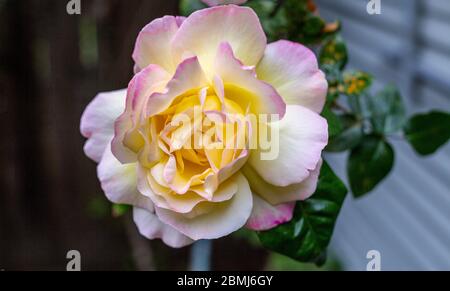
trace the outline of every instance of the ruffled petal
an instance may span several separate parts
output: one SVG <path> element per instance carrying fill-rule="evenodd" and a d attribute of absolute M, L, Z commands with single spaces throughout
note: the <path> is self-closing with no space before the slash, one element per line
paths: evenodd
<path fill-rule="evenodd" d="M 168 84 L 165 93 L 153 93 L 147 101 L 146 110 L 147 117 L 150 117 L 162 112 L 168 108 L 176 98 L 183 94 L 188 92 L 198 94 L 199 91 L 208 84 L 207 80 L 198 61 L 198 57 L 193 57 L 185 60 L 178 66 L 175 74 Z"/>
<path fill-rule="evenodd" d="M 137 153 L 141 150 L 144 145 L 144 139 L 138 130 L 141 123 L 141 114 L 150 95 L 155 92 L 159 92 L 163 91 L 171 76 L 163 69 L 156 65 L 150 65 L 133 77 L 128 87 L 126 101 L 126 106 L 125 110 L 116 121 L 114 125 L 114 138 L 112 142 L 112 150 L 115 156 L 123 163 L 127 163 L 136 162 L 137 158 Z"/>
<path fill-rule="evenodd" d="M 100 162 L 104 151 L 114 135 L 114 123 L 123 111 L 125 106 L 126 89 L 116 91 L 98 94 L 87 107 L 82 115 L 80 128 L 82 135 L 88 139 L 84 147 L 85 154 L 94 161 Z"/>
<path fill-rule="evenodd" d="M 214 65 L 214 73 L 221 78 L 225 88 L 225 96 L 240 104 L 242 108 L 246 108 L 250 106 L 251 111 L 256 114 L 278 114 L 280 119 L 284 116 L 286 109 L 286 105 L 282 98 L 272 86 L 264 82 L 257 79 L 254 72 L 243 67 L 239 60 L 235 58 L 231 45 L 223 41 L 219 46 Z"/>
<path fill-rule="evenodd" d="M 280 224 L 286 223 L 292 219 L 295 206 L 295 202 L 286 203 L 274 206 L 262 199 L 257 195 L 253 195 L 253 210 L 251 215 L 248 221 L 246 226 L 252 230 L 261 231 L 268 230 L 277 226 Z"/>
<path fill-rule="evenodd" d="M 181 233 L 170 226 L 161 222 L 157 216 L 152 212 L 139 208 L 134 207 L 133 212 L 133 219 L 137 226 L 140 233 L 145 237 L 149 239 L 162 239 L 163 242 L 169 246 L 176 248 L 183 247 L 193 243 L 194 241 Z"/>
<path fill-rule="evenodd" d="M 194 240 L 203 239 L 215 239 L 229 234 L 239 229 L 245 224 L 249 217 L 252 210 L 252 194 L 247 181 L 243 175 L 239 174 L 231 178 L 238 186 L 238 190 L 232 199 L 222 203 L 208 204 L 211 208 L 205 213 L 191 217 L 165 209 L 156 207 L 156 212 L 161 221 L 170 225 Z"/>
<path fill-rule="evenodd" d="M 256 69 L 258 78 L 267 82 L 273 86 L 283 98 L 288 105 L 300 105 L 316 112 L 321 112 L 325 103 L 328 86 L 326 78 L 323 72 L 319 69 L 317 60 L 314 54 L 311 50 L 300 44 L 288 41 L 281 40 L 267 46 L 264 56 Z"/>
<path fill-rule="evenodd" d="M 316 167 L 321 157 L 321 153 L 328 141 L 328 128 L 327 121 L 318 114 L 306 108 L 296 105 L 288 105 L 285 117 L 280 121 L 270 124 L 274 133 L 278 132 L 279 138 L 274 137 L 271 144 L 273 157 L 263 159 L 261 150 L 254 151 L 249 159 L 249 163 L 264 180 L 271 184 L 282 187 L 299 183 L 306 179 Z"/>
<path fill-rule="evenodd" d="M 306 179 L 300 183 L 294 184 L 284 187 L 275 186 L 265 181 L 252 167 L 248 165 L 243 168 L 243 173 L 247 179 L 253 192 L 257 194 L 272 205 L 278 205 L 284 203 L 295 201 L 300 201 L 308 199 L 316 190 L 322 162 L 321 158 L 316 167 Z"/>
<path fill-rule="evenodd" d="M 185 20 L 176 34 L 173 40 L 172 46 L 175 58 L 179 60 L 183 59 L 186 55 L 197 56 L 205 72 L 211 73 L 214 59 L 219 44 L 223 42 L 227 42 L 231 45 L 236 56 L 244 65 L 253 66 L 257 64 L 263 55 L 266 45 L 267 40 L 258 18 L 254 11 L 250 8 L 231 5 L 226 6 L 221 6 L 200 10 L 193 13 Z"/>
<path fill-rule="evenodd" d="M 109 145 L 107 148 L 98 166 L 97 171 L 101 186 L 108 199 L 113 203 L 122 204 L 126 204 L 140 207 L 152 211 L 154 210 L 153 204 L 150 199 L 139 192 L 137 188 L 137 164 L 121 164 L 112 153 Z"/>
<path fill-rule="evenodd" d="M 163 68 L 168 72 L 173 73 L 176 67 L 171 52 L 171 42 L 172 40 L 185 18 L 181 17 L 165 16 L 164 17 L 156 19 L 144 27 L 139 34 L 137 39 L 132 57 L 136 64 L 135 69 L 135 73 L 136 73 L 145 68 L 151 64 L 156 64 Z"/>

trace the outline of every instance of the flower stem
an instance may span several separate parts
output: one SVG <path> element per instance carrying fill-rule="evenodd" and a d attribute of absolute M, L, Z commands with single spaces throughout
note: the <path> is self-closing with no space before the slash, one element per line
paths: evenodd
<path fill-rule="evenodd" d="M 210 271 L 211 267 L 211 260 L 212 244 L 212 240 L 200 240 L 193 244 L 191 251 L 190 264 L 189 269 L 192 271 Z"/>

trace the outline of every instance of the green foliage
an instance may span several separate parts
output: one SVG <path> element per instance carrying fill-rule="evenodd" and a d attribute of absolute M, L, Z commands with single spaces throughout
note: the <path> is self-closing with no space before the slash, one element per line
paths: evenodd
<path fill-rule="evenodd" d="M 258 15 L 261 21 L 262 26 L 267 36 L 269 41 L 276 41 L 276 35 L 279 34 L 282 27 L 287 25 L 286 19 L 279 14 L 275 13 L 278 9 L 276 1 L 266 0 L 255 0 L 247 2 L 247 6 L 251 7 Z"/>
<path fill-rule="evenodd" d="M 201 1 L 199 0 L 180 0 L 179 8 L 180 12 L 181 15 L 186 16 L 190 15 L 191 13 L 201 9 L 203 9 L 207 7 L 208 6 Z"/>
<path fill-rule="evenodd" d="M 421 155 L 428 155 L 433 153 L 450 139 L 450 114 L 445 112 L 433 111 L 428 113 L 416 115 L 409 119 L 404 129 L 405 136 L 414 149 Z"/>
<path fill-rule="evenodd" d="M 262 25 L 270 41 L 282 39 L 287 39 L 309 45 L 319 44 L 322 40 L 339 29 L 339 23 L 328 24 L 320 17 L 316 13 L 316 8 L 312 1 L 302 0 L 286 0 L 282 1 L 266 0 L 252 0 L 245 4 L 254 9 L 260 18 Z"/>
<path fill-rule="evenodd" d="M 244 239 L 252 246 L 257 248 L 259 247 L 260 249 L 261 245 L 260 242 L 255 232 L 249 229 L 246 228 L 242 228 L 237 231 L 233 233 L 232 234 L 233 237 L 240 239 Z"/>
<path fill-rule="evenodd" d="M 324 163 L 322 167 L 319 179 L 318 187 L 314 195 L 309 200 L 297 202 L 293 218 L 290 222 L 286 223 L 267 231 L 259 232 L 258 235 L 261 242 L 265 247 L 300 261 L 305 262 L 313 262 L 320 265 L 325 262 L 324 255 L 331 238 L 336 220 L 347 192 L 345 185 L 342 182 L 334 173 L 328 164 Z"/>
<path fill-rule="evenodd" d="M 382 138 L 378 136 L 366 136 L 358 146 L 352 150 L 349 159 L 347 166 L 347 170 L 351 189 L 354 197 L 359 197 L 374 189 L 377 184 L 386 177 L 393 167 L 394 159 L 394 152 L 391 146 Z"/>
<path fill-rule="evenodd" d="M 343 130 L 343 125 L 341 121 L 339 116 L 330 109 L 330 107 L 326 106 L 322 112 L 322 115 L 326 120 L 327 118 L 329 135 L 331 137 L 339 135 Z"/>
<path fill-rule="evenodd" d="M 330 136 L 329 142 L 325 150 L 331 152 L 341 152 L 349 150 L 359 145 L 363 137 L 363 132 L 362 121 L 357 119 L 354 115 L 349 114 L 337 115 L 337 119 L 342 129 L 336 134 Z M 330 119 L 329 122 L 330 125 Z"/>
<path fill-rule="evenodd" d="M 398 132 L 403 127 L 406 117 L 406 115 L 400 93 L 394 86 L 387 86 L 386 88 L 374 96 L 368 94 L 367 104 L 373 129 L 376 133 L 383 134 L 388 134 Z"/>
<path fill-rule="evenodd" d="M 327 120 L 329 124 L 329 142 L 325 150 L 331 152 L 343 152 L 351 149 L 348 164 L 348 176 L 354 197 L 361 197 L 376 187 L 390 171 L 393 165 L 394 159 L 393 149 L 385 140 L 389 134 L 397 132 L 404 125 L 405 111 L 399 91 L 394 86 L 388 86 L 375 95 L 370 94 L 370 88 L 372 84 L 372 78 L 369 74 L 359 71 L 344 71 L 347 60 L 345 45 L 338 36 L 329 40 L 322 48 L 319 59 L 322 69 L 327 73 L 330 86 L 326 105 L 322 114 Z"/>
<path fill-rule="evenodd" d="M 340 36 L 336 35 L 328 40 L 323 46 L 320 53 L 319 58 L 319 62 L 324 70 L 329 72 L 335 70 L 340 71 L 344 69 L 348 61 L 348 53 L 346 45 Z"/>

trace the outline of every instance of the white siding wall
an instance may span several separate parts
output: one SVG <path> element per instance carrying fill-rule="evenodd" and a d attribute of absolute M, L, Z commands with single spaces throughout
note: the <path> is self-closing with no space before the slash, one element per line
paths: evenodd
<path fill-rule="evenodd" d="M 371 194 L 359 200 L 348 197 L 339 218 L 330 249 L 343 261 L 346 270 L 365 270 L 367 262 L 366 255 L 369 250 L 374 249 L 381 251 L 382 270 L 450 270 L 450 145 L 445 146 L 437 155 L 426 158 L 418 157 L 404 141 L 392 141 L 396 151 L 396 161 L 393 173 Z M 369 0 L 316 0 L 322 15 L 329 20 L 340 19 L 344 23 L 343 36 L 348 42 L 350 58 L 350 67 L 364 70 L 373 74 L 379 82 L 377 86 L 388 83 L 394 83 L 400 86 L 410 113 L 437 108 L 450 112 L 450 0 L 381 0 L 382 15 L 367 15 L 366 6 Z M 328 159 L 340 177 L 346 177 L 345 164 L 346 156 L 328 154 Z"/>

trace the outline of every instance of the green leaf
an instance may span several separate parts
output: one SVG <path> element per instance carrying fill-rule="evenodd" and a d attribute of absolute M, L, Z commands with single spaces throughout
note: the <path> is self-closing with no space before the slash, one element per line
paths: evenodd
<path fill-rule="evenodd" d="M 343 70 L 347 63 L 348 59 L 348 54 L 346 45 L 340 36 L 335 36 L 337 37 L 332 38 L 325 43 L 321 50 L 319 57 L 319 61 L 321 65 L 326 70 L 330 70 L 329 66 L 334 67 L 340 69 L 338 70 Z"/>
<path fill-rule="evenodd" d="M 325 161 L 322 167 L 316 192 L 313 196 L 305 201 L 301 201 L 297 202 L 293 219 L 289 222 L 278 226 L 268 231 L 258 232 L 259 238 L 264 247 L 280 253 L 302 262 L 312 262 L 320 264 L 323 263 L 324 254 L 329 243 L 334 229 L 335 223 L 346 195 L 347 190 L 344 184 L 334 173 Z"/>
<path fill-rule="evenodd" d="M 394 133 L 401 129 L 404 125 L 406 117 L 405 110 L 400 93 L 396 87 L 392 86 L 387 86 L 386 88 L 374 96 L 369 96 L 367 100 L 367 108 L 372 124 L 374 131 L 381 134 L 387 134 Z"/>
<path fill-rule="evenodd" d="M 122 216 L 128 212 L 131 208 L 131 206 L 129 205 L 117 204 L 113 204 L 112 207 L 112 216 L 117 218 Z"/>
<path fill-rule="evenodd" d="M 254 9 L 257 14 L 268 37 L 269 42 L 281 39 L 286 39 L 308 45 L 317 45 L 324 39 L 335 34 L 341 28 L 338 22 L 327 24 L 324 19 L 319 16 L 317 12 L 316 7 L 310 0 L 285 0 L 281 1 L 267 0 L 254 0 L 246 3 L 246 5 Z"/>
<path fill-rule="evenodd" d="M 377 184 L 385 178 L 392 169 L 394 162 L 394 152 L 391 146 L 379 136 L 365 136 L 361 143 L 355 148 L 351 152 L 347 166 L 347 172 L 353 196 L 357 198 L 362 196 L 375 188 Z"/>
<path fill-rule="evenodd" d="M 362 122 L 358 120 L 354 116 L 347 114 L 337 117 L 342 127 L 342 129 L 338 134 L 334 135 L 330 135 L 329 142 L 325 150 L 329 152 L 342 152 L 353 148 L 357 146 L 361 141 L 363 137 L 363 131 Z"/>
<path fill-rule="evenodd" d="M 341 121 L 337 115 L 328 107 L 330 106 L 325 106 L 322 112 L 322 116 L 326 119 L 328 123 L 328 129 L 330 138 L 331 137 L 335 136 L 341 133 L 343 129 L 343 126 Z"/>
<path fill-rule="evenodd" d="M 326 98 L 326 102 L 327 104 L 331 104 L 336 101 L 339 97 L 339 91 L 338 91 L 336 86 L 330 85 L 330 81 L 329 84 L 329 86 Z"/>
<path fill-rule="evenodd" d="M 404 132 L 406 137 L 409 142 L 418 153 L 422 155 L 428 155 L 433 153 L 448 141 L 450 137 L 450 114 L 445 112 L 433 111 L 428 113 L 415 115 L 408 121 L 404 128 Z"/>
<path fill-rule="evenodd" d="M 340 68 L 332 64 L 322 64 L 321 66 L 321 70 L 325 73 L 327 81 L 329 85 L 329 89 L 332 89 L 332 92 L 329 93 L 331 93 L 337 97 L 338 97 L 339 93 L 340 93 L 338 89 L 339 86 L 341 82 L 342 76 L 342 72 Z"/>
<path fill-rule="evenodd" d="M 303 28 L 305 35 L 309 36 L 313 36 L 320 35 L 325 26 L 325 21 L 321 18 L 315 15 L 309 14 L 306 18 L 305 24 Z"/>
<path fill-rule="evenodd" d="M 285 15 L 282 10 L 278 6 L 276 1 L 268 0 L 253 0 L 243 4 L 253 9 L 257 15 L 268 38 L 268 41 L 271 42 L 275 41 L 281 38 L 281 37 L 286 38 L 286 28 L 288 24 Z"/>
<path fill-rule="evenodd" d="M 277 7 L 277 3 L 275 1 L 269 0 L 253 0 L 245 3 L 244 5 L 249 7 L 253 9 L 258 15 L 260 17 L 268 17 L 272 14 L 273 14 L 276 7 Z"/>
<path fill-rule="evenodd" d="M 182 15 L 187 16 L 194 12 L 198 10 L 203 9 L 207 7 L 208 6 L 201 1 L 199 0 L 180 0 L 179 8 L 181 16 Z"/>

